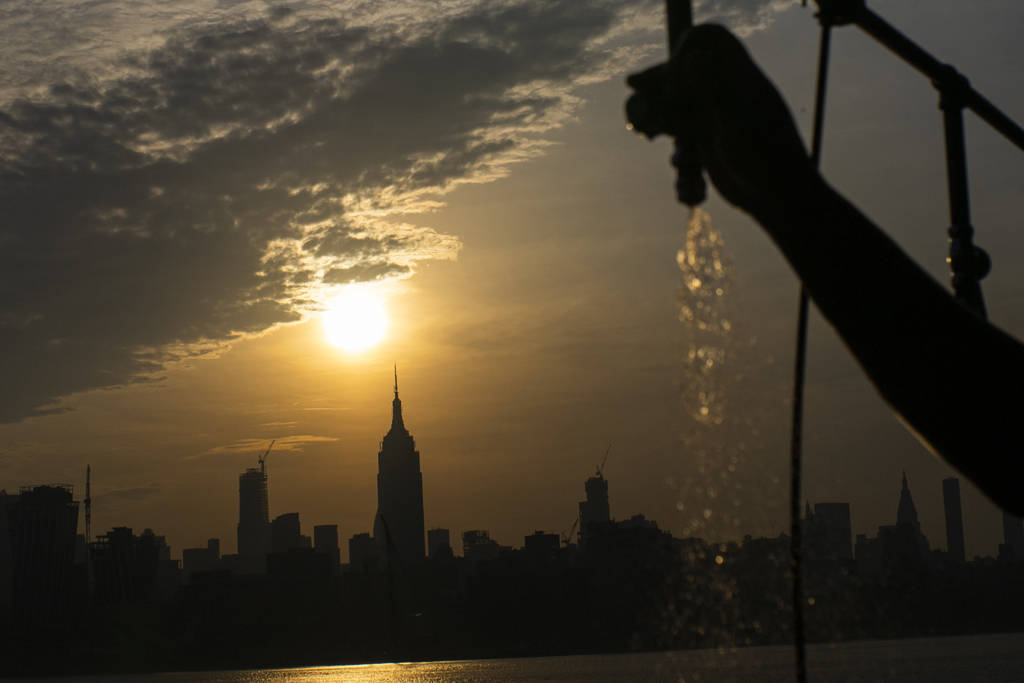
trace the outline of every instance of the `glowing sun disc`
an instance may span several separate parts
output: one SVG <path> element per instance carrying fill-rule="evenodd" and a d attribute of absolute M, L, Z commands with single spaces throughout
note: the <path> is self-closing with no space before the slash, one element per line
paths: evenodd
<path fill-rule="evenodd" d="M 351 288 L 330 301 L 322 316 L 323 325 L 327 341 L 333 346 L 345 351 L 356 352 L 371 348 L 385 339 L 388 328 L 388 319 L 384 302 L 380 296 L 365 289 Z"/>

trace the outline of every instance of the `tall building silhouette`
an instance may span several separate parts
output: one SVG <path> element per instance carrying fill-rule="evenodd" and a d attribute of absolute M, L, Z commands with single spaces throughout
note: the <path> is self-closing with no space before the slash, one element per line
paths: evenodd
<path fill-rule="evenodd" d="M 903 471 L 902 488 L 898 505 L 897 516 L 897 525 L 911 525 L 919 530 L 920 526 L 915 506 L 912 499 L 908 484 L 906 473 Z"/>
<path fill-rule="evenodd" d="M 964 532 L 959 482 L 958 478 L 947 478 L 942 481 L 946 528 L 947 548 L 950 559 L 961 563 L 965 562 L 965 553 Z"/>
<path fill-rule="evenodd" d="M 263 571 L 265 567 L 265 558 L 271 549 L 271 528 L 269 516 L 268 489 L 268 480 L 262 461 L 259 468 L 248 468 L 239 478 L 239 520 L 237 530 L 237 542 L 238 554 L 243 567 L 250 571 Z"/>
<path fill-rule="evenodd" d="M 1004 543 L 1000 547 L 1000 556 L 1016 561 L 1024 560 L 1024 522 L 1022 519 L 1004 511 L 1003 518 Z"/>
<path fill-rule="evenodd" d="M 6 528 L 0 528 L 4 536 L 0 541 L 0 559 L 10 564 L 0 572 L 8 588 L 14 623 L 20 625 L 64 624 L 68 615 L 75 583 L 75 551 L 79 503 L 73 500 L 73 488 L 69 485 L 56 484 L 32 487 L 22 487 L 18 495 L 0 495 L 0 501 L 5 507 Z"/>
<path fill-rule="evenodd" d="M 392 423 L 389 431 L 383 438 L 378 456 L 378 508 L 374 523 L 374 537 L 378 547 L 380 556 L 388 566 L 393 562 L 402 567 L 412 566 L 423 562 L 425 554 L 425 532 L 420 457 L 413 438 L 404 425 L 401 402 L 399 398 L 396 367 L 395 376 Z"/>
<path fill-rule="evenodd" d="M 931 560 L 931 556 L 928 541 L 921 531 L 916 509 L 911 496 L 906 473 L 903 472 L 902 485 L 897 511 L 897 521 L 895 525 L 879 527 L 878 532 L 883 570 L 892 578 L 902 581 L 909 581 L 927 571 Z"/>
<path fill-rule="evenodd" d="M 814 560 L 844 561 L 853 560 L 852 528 L 850 507 L 849 503 L 816 503 L 812 512 L 808 503 L 805 514 L 805 536 L 808 555 Z"/>
<path fill-rule="evenodd" d="M 600 469 L 598 469 L 595 476 L 588 478 L 585 483 L 586 500 L 579 502 L 579 516 L 580 538 L 584 540 L 593 533 L 593 526 L 610 523 L 610 509 L 608 493 L 608 483 Z"/>

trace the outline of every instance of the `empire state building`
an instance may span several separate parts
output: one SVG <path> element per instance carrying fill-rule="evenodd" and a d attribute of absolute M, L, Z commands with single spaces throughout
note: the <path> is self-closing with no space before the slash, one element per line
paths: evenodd
<path fill-rule="evenodd" d="M 404 425 L 398 390 L 396 368 L 395 377 L 392 423 L 389 431 L 383 438 L 378 456 L 378 508 L 374 524 L 374 536 L 381 556 L 387 564 L 395 564 L 399 568 L 414 566 L 422 562 L 425 556 L 423 497 L 419 455 L 412 436 Z"/>

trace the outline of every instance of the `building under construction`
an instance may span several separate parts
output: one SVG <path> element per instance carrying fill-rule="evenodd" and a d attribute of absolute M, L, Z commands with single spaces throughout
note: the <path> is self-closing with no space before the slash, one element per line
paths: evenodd
<path fill-rule="evenodd" d="M 266 458 L 270 451 L 270 447 L 258 460 L 259 466 L 255 468 L 248 468 L 239 478 L 239 520 L 237 530 L 237 545 L 240 567 L 247 573 L 263 573 L 266 569 L 266 557 L 271 549 L 271 527 L 269 515 L 268 482 L 265 465 Z"/>

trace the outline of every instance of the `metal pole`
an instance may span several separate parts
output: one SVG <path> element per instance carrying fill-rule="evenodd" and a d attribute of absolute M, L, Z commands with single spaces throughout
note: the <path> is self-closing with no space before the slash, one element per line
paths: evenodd
<path fill-rule="evenodd" d="M 963 123 L 963 109 L 970 109 L 1014 145 L 1024 151 L 1024 130 L 969 85 L 969 81 L 953 67 L 940 61 L 866 7 L 865 0 L 816 0 L 823 15 L 829 14 L 836 24 L 853 23 L 928 78 L 940 93 L 940 107 L 943 111 L 947 169 L 947 181 L 951 222 L 948 232 L 950 243 L 949 263 L 952 273 L 952 283 L 955 294 L 972 310 L 984 317 L 986 313 L 980 282 L 990 270 L 990 260 L 985 252 L 973 244 L 973 228 L 970 223 L 969 196 Z"/>
<path fill-rule="evenodd" d="M 952 273 L 952 284 L 955 294 L 969 307 L 983 317 L 987 315 L 979 281 L 988 271 L 988 258 L 972 243 L 973 233 L 970 218 L 965 144 L 961 101 L 956 93 L 949 88 L 943 90 L 940 105 L 943 111 L 947 169 L 947 178 L 951 226 L 948 232 L 950 240 L 949 261 Z"/>

